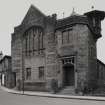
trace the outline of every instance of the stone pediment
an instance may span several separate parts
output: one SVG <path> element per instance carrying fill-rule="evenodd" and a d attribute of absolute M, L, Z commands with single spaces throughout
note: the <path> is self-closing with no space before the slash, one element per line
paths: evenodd
<path fill-rule="evenodd" d="M 32 23 L 36 21 L 41 21 L 42 18 L 46 16 L 39 10 L 39 9 L 32 5 L 31 5 L 28 11 L 21 24 L 28 24 Z"/>

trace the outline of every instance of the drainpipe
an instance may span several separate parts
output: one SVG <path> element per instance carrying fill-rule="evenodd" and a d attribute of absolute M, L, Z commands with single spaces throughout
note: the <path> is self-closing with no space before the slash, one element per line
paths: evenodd
<path fill-rule="evenodd" d="M 24 47 L 23 40 L 23 35 L 21 39 L 22 47 L 22 89 L 24 95 L 24 49 L 23 51 Z"/>

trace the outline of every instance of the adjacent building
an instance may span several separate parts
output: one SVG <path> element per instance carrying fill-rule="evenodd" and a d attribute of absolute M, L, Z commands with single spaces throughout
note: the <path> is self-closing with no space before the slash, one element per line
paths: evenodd
<path fill-rule="evenodd" d="M 0 55 L 0 82 L 1 80 L 1 74 L 2 70 L 1 59 L 3 58 L 3 54 L 1 50 Z"/>
<path fill-rule="evenodd" d="M 105 87 L 105 64 L 101 61 L 98 59 L 97 62 L 97 79 L 98 81 L 97 82 L 99 87 Z"/>
<path fill-rule="evenodd" d="M 9 88 L 13 88 L 15 85 L 15 80 L 16 76 L 15 78 L 15 73 L 12 72 L 12 70 L 11 66 L 12 68 L 11 63 L 11 56 L 6 55 L 1 59 L 0 64 L 2 69 L 1 72 L 1 85 L 6 87 Z"/>
<path fill-rule="evenodd" d="M 19 88 L 23 88 L 27 90 L 28 90 L 51 91 L 54 81 L 55 81 L 57 86 L 56 87 L 62 90 L 62 89 L 68 87 L 66 86 L 73 87 L 74 91 L 81 91 L 85 87 L 89 89 L 93 89 L 97 87 L 98 85 L 98 74 L 101 70 L 97 70 L 97 48 L 96 44 L 98 40 L 102 35 L 101 34 L 101 22 L 104 18 L 105 16 L 105 12 L 103 11 L 95 10 L 82 14 L 84 15 L 79 15 L 74 12 L 68 17 L 61 19 L 57 19 L 57 15 L 55 13 L 51 16 L 47 16 L 40 11 L 34 6 L 32 4 L 21 24 L 18 26 L 14 28 L 14 32 L 12 35 L 11 47 L 12 65 L 12 70 L 16 75 L 16 87 Z M 98 65 L 100 65 L 100 61 L 98 61 Z"/>

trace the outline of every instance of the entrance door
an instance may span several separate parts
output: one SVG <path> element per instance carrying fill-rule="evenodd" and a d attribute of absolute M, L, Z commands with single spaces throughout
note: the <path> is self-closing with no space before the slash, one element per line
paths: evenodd
<path fill-rule="evenodd" d="M 64 69 L 64 82 L 65 86 L 74 86 L 74 81 L 75 83 L 74 78 L 74 66 L 65 66 Z"/>

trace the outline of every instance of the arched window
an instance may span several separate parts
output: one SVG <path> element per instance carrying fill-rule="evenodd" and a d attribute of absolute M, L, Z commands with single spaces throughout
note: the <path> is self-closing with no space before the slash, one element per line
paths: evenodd
<path fill-rule="evenodd" d="M 39 27 L 33 27 L 29 29 L 25 32 L 24 36 L 25 44 L 24 49 L 25 47 L 25 55 L 28 56 L 39 54 L 42 54 L 44 50 L 44 44 L 43 37 L 44 39 L 43 34 L 43 29 Z"/>

